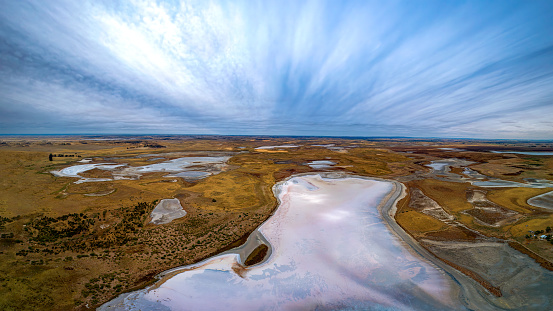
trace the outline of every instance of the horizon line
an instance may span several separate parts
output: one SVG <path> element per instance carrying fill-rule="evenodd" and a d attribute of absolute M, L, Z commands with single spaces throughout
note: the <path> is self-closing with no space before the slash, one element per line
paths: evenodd
<path fill-rule="evenodd" d="M 462 137 L 442 137 L 430 136 L 426 137 L 420 136 L 344 136 L 322 135 L 279 135 L 257 134 L 129 134 L 115 133 L 103 134 L 81 133 L 66 134 L 56 133 L 30 134 L 5 134 L 0 133 L 0 137 L 24 137 L 57 136 L 67 136 L 71 137 L 80 136 L 86 137 L 103 136 L 124 136 L 131 137 L 154 136 L 210 136 L 233 137 L 263 137 L 286 138 L 326 138 L 349 139 L 402 139 L 425 140 L 465 140 L 488 141 L 512 141 L 535 142 L 553 142 L 553 138 L 549 139 L 539 139 L 505 138 L 484 138 Z"/>

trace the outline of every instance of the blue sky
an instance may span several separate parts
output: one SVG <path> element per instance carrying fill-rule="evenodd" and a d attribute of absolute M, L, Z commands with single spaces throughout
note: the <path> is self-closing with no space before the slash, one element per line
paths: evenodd
<path fill-rule="evenodd" d="M 553 139 L 553 1 L 180 1 L 44 1 L 0 0 L 0 134 L 93 133 L 227 134 L 449 137 Z"/>

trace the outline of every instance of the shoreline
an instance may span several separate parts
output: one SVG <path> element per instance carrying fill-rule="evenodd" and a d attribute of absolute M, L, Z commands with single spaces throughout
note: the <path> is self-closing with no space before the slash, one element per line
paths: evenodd
<path fill-rule="evenodd" d="M 396 222 L 394 217 L 397 210 L 397 205 L 402 198 L 406 195 L 406 187 L 401 183 L 395 180 L 390 180 L 378 178 L 369 178 L 373 180 L 379 180 L 393 183 L 394 188 L 390 194 L 382 200 L 378 207 L 380 213 L 391 232 L 408 245 L 407 249 L 428 261 L 449 276 L 458 286 L 458 295 L 459 301 L 469 309 L 474 310 L 495 310 L 499 309 L 490 301 L 493 297 L 485 297 L 481 291 L 477 289 L 479 285 L 485 288 L 484 285 L 450 265 L 424 247 L 410 235 Z"/>
<path fill-rule="evenodd" d="M 452 288 L 451 297 L 458 298 L 460 304 L 470 309 L 487 310 L 497 310 L 493 303 L 483 295 L 483 291 L 476 288 L 483 285 L 448 264 L 421 245 L 398 224 L 394 218 L 397 208 L 397 203 L 406 195 L 405 186 L 398 181 L 374 177 L 362 176 L 339 172 L 307 172 L 290 176 L 276 183 L 272 188 L 277 202 L 276 206 L 263 222 L 254 230 L 241 238 L 242 244 L 235 246 L 236 242 L 229 245 L 225 251 L 219 252 L 190 265 L 176 267 L 157 274 L 142 287 L 123 293 L 99 306 L 96 310 L 107 310 L 111 307 L 105 305 L 111 302 L 122 301 L 133 293 L 139 290 L 154 289 L 159 287 L 174 275 L 200 267 L 208 262 L 221 256 L 230 255 L 236 256 L 237 262 L 245 269 L 259 265 L 267 261 L 271 256 L 273 246 L 267 240 L 259 230 L 274 214 L 281 204 L 280 198 L 281 186 L 292 178 L 303 176 L 318 176 L 330 179 L 355 178 L 391 183 L 393 187 L 391 191 L 382 198 L 376 208 L 383 219 L 385 225 L 392 234 L 398 238 L 400 242 L 405 242 L 404 248 L 411 253 L 437 268 L 450 278 L 453 284 L 458 284 Z M 247 249 L 253 249 L 261 244 L 267 245 L 270 250 L 263 260 L 251 266 L 244 266 L 241 257 L 241 251 L 245 251 L 246 246 L 254 235 L 258 238 L 257 243 Z M 261 236 L 265 243 L 259 243 L 259 236 Z"/>

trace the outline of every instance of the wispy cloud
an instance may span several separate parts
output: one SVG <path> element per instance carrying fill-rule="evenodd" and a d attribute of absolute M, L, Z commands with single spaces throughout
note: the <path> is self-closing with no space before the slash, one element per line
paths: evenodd
<path fill-rule="evenodd" d="M 553 22 L 550 15 L 553 5 L 550 1 L 479 1 L 457 2 L 431 1 L 258 1 L 129 1 L 3 1 L 0 13 L 0 133 L 66 133 L 70 132 L 269 134 L 326 135 L 382 135 L 519 138 L 553 138 L 553 91 Z"/>

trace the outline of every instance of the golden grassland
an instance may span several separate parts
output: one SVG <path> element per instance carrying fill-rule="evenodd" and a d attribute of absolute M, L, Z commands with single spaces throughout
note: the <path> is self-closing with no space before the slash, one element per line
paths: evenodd
<path fill-rule="evenodd" d="M 545 267 L 553 267 L 553 247 L 549 241 L 542 240 L 532 237 L 528 238 L 530 231 L 544 230 L 548 227 L 553 227 L 552 211 L 531 206 L 526 203 L 529 198 L 553 190 L 549 188 L 543 189 L 521 188 L 485 188 L 487 199 L 505 208 L 521 213 L 517 217 L 513 218 L 514 222 L 504 224 L 499 227 L 490 227 L 479 222 L 472 216 L 466 213 L 473 208 L 466 200 L 467 190 L 479 188 L 466 184 L 441 181 L 424 177 L 417 180 L 405 183 L 409 187 L 419 188 L 428 196 L 437 202 L 458 221 L 470 229 L 465 229 L 458 226 L 446 226 L 438 229 L 437 218 L 430 221 L 426 220 L 427 215 L 408 207 L 408 198 L 399 202 L 396 219 L 401 226 L 415 238 L 437 239 L 444 241 L 456 241 L 473 240 L 481 235 L 504 239 L 511 242 L 517 241 L 533 252 L 532 257 Z M 444 152 L 436 148 L 407 143 L 398 143 L 395 147 L 389 148 L 395 151 L 409 151 L 411 157 L 419 161 L 413 164 L 421 164 L 441 158 L 461 158 L 479 163 L 470 166 L 482 174 L 497 178 L 522 182 L 525 178 L 550 179 L 553 174 L 553 157 L 504 154 L 495 154 L 477 151 L 478 149 L 487 150 L 499 149 L 504 150 L 512 150 L 516 148 L 528 149 L 533 144 L 523 143 L 508 145 L 504 144 L 482 143 L 474 144 L 470 143 L 454 144 L 442 143 L 444 147 L 473 150 L 469 151 Z M 452 168 L 451 172 L 457 174 L 462 173 L 461 169 Z M 544 144 L 539 147 L 552 149 L 553 144 Z M 394 168 L 393 164 L 388 166 Z"/>
<path fill-rule="evenodd" d="M 0 241 L 0 310 L 63 310 L 95 307 L 120 293 L 142 287 L 151 282 L 155 274 L 173 267 L 193 263 L 239 244 L 272 213 L 277 204 L 272 191 L 273 184 L 294 174 L 315 171 L 305 163 L 315 160 L 330 160 L 336 163 L 330 170 L 368 176 L 391 178 L 428 170 L 416 162 L 428 158 L 427 154 L 401 154 L 387 150 L 389 144 L 408 146 L 408 142 L 398 140 L 380 141 L 328 138 L 312 139 L 237 137 L 149 137 L 97 141 L 76 137 L 32 138 L 9 138 L 0 145 L 0 214 L 3 227 L 0 232 L 5 235 Z M 195 182 L 187 182 L 179 178 L 164 177 L 164 173 L 146 173 L 139 179 L 75 184 L 76 178 L 56 177 L 49 172 L 72 165 L 83 158 L 92 158 L 96 162 L 125 163 L 131 166 L 153 164 L 137 155 L 182 152 L 195 156 L 205 156 L 215 152 L 233 152 L 226 169 L 220 173 Z M 493 236 L 512 237 L 526 243 L 528 248 L 547 257 L 550 250 L 540 241 L 524 241 L 522 236 L 531 228 L 541 229 L 552 221 L 551 214 L 525 204 L 527 198 L 546 191 L 542 189 L 504 189 L 488 191 L 488 198 L 495 203 L 524 214 L 524 218 L 513 224 L 500 228 L 481 228 L 472 217 L 461 212 L 473 208 L 466 199 L 467 184 L 422 179 L 405 183 L 421 190 L 464 224 Z M 414 236 L 465 240 L 474 238 L 470 232 L 449 226 L 439 220 L 410 208 L 408 196 L 399 203 L 396 219 L 401 226 Z M 156 226 L 148 223 L 153 202 L 166 198 L 178 198 L 188 214 L 168 224 Z M 494 163 L 494 174 L 512 172 L 510 167 L 501 171 L 501 165 L 522 165 L 518 156 L 516 162 Z M 542 171 L 535 176 L 545 176 L 553 171 L 551 160 L 541 159 Z M 298 148 L 255 149 L 260 146 L 294 144 Z M 495 161 L 499 155 L 481 155 L 473 151 L 470 157 Z M 82 174 L 91 177 L 109 177 L 106 172 L 97 170 Z M 315 145 L 333 144 L 343 148 L 333 150 Z M 53 162 L 47 157 L 54 153 Z M 432 157 L 440 155 L 432 150 Z"/>
<path fill-rule="evenodd" d="M 529 188 L 501 188 L 495 189 L 489 191 L 487 195 L 488 199 L 493 202 L 510 209 L 522 213 L 527 214 L 540 209 L 527 204 L 527 200 L 535 196 L 551 191 L 552 189 L 547 188 L 543 189 Z"/>
<path fill-rule="evenodd" d="M 430 179 L 425 179 L 406 183 L 407 187 L 415 187 L 421 189 L 423 193 L 434 200 L 459 222 L 490 236 L 503 238 L 520 237 L 526 235 L 529 230 L 537 230 L 544 229 L 549 225 L 553 226 L 553 215 L 546 210 L 526 205 L 526 200 L 536 195 L 551 191 L 551 189 L 513 188 L 498 188 L 487 190 L 487 199 L 499 205 L 522 214 L 521 218 L 516 222 L 504 225 L 498 228 L 483 225 L 475 221 L 474 217 L 463 212 L 471 210 L 472 206 L 466 199 L 467 190 L 477 188 L 467 183 L 459 183 Z M 397 221 L 410 232 L 409 228 L 416 228 L 411 232 L 419 237 L 423 233 L 436 231 L 436 225 L 426 220 L 425 215 L 406 206 L 398 210 Z M 410 211 L 410 219 L 400 214 L 402 212 Z M 427 224 L 428 228 L 424 230 Z"/>
<path fill-rule="evenodd" d="M 549 226 L 553 227 L 553 214 L 538 216 L 529 219 L 525 221 L 520 222 L 510 228 L 512 235 L 516 237 L 520 237 L 526 235 L 530 230 L 534 231 L 541 230 Z"/>
<path fill-rule="evenodd" d="M 276 201 L 272 193 L 272 185 L 294 173 L 314 171 L 304 164 L 309 161 L 329 159 L 336 162 L 336 168 L 358 174 L 378 176 L 393 173 L 386 164 L 408 159 L 385 150 L 362 148 L 373 144 L 360 141 L 345 153 L 312 146 L 307 142 L 274 139 L 262 141 L 258 139 L 181 139 L 143 142 L 63 140 L 14 142 L 0 148 L 0 170 L 2 174 L 0 194 L 0 216 L 10 218 L 1 231 L 12 236 L 0 240 L 2 246 L 0 266 L 0 310 L 56 310 L 79 309 L 96 306 L 122 292 L 143 286 L 152 280 L 157 273 L 175 266 L 193 263 L 237 244 L 268 217 L 276 206 Z M 77 178 L 56 177 L 49 172 L 75 164 L 79 159 L 92 158 L 96 162 L 126 163 L 131 166 L 152 164 L 143 158 L 131 158 L 143 154 L 181 152 L 190 152 L 195 156 L 207 155 L 213 151 L 234 151 L 227 170 L 194 183 L 172 178 L 165 178 L 163 173 L 144 174 L 139 180 L 118 180 L 103 182 L 74 184 Z M 155 226 L 148 223 L 148 215 L 154 205 L 150 203 L 136 212 L 139 202 L 149 202 L 172 197 L 179 198 L 188 215 L 165 225 Z M 254 148 L 264 144 L 271 145 L 294 143 L 303 147 L 261 153 Z M 109 177 L 105 171 L 91 171 L 82 175 L 92 177 Z M 74 235 L 59 237 L 60 231 L 77 229 Z M 74 226 L 74 217 L 86 225 L 84 229 Z M 166 148 L 150 148 L 143 145 L 162 145 Z M 54 233 L 48 233 L 49 227 L 56 228 Z M 49 153 L 55 154 L 52 162 L 48 157 Z M 47 224 L 39 227 L 40 220 Z"/>
<path fill-rule="evenodd" d="M 461 212 L 472 208 L 471 204 L 466 201 L 466 191 L 470 185 L 466 183 L 461 183 L 449 182 L 432 179 L 425 179 L 414 183 L 412 183 L 423 191 L 423 193 L 436 201 L 448 212 L 455 215 Z"/>
<path fill-rule="evenodd" d="M 471 166 L 471 168 L 485 175 L 498 178 L 516 181 L 522 181 L 526 178 L 546 179 L 550 179 L 553 175 L 551 172 L 553 167 L 553 158 L 544 156 L 516 155 L 506 155 L 499 159 L 491 160 L 488 162 Z"/>
<path fill-rule="evenodd" d="M 447 227 L 443 222 L 428 215 L 415 211 L 407 211 L 396 214 L 396 221 L 401 224 L 404 229 L 416 236 L 420 236 L 421 233 L 425 233 L 435 231 L 446 229 Z"/>

